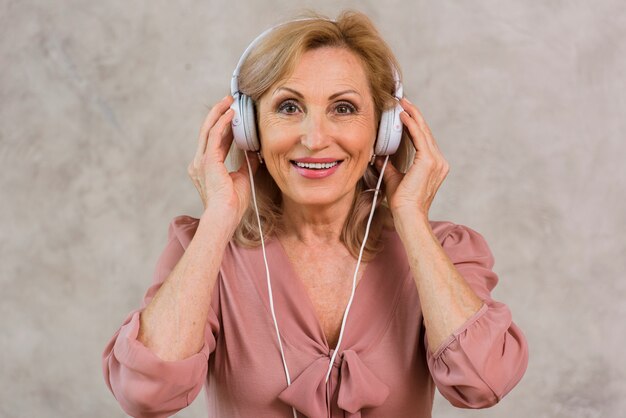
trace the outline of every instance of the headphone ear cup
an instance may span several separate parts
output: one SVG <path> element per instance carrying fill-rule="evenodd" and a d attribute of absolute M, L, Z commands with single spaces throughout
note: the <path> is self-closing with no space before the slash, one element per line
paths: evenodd
<path fill-rule="evenodd" d="M 392 155 L 397 151 L 402 137 L 403 125 L 400 119 L 400 114 L 403 110 L 399 103 L 391 109 L 384 111 L 381 117 L 377 138 L 374 149 L 374 154 L 379 155 Z"/>
<path fill-rule="evenodd" d="M 238 148 L 249 151 L 260 151 L 260 146 L 257 135 L 255 116 L 254 101 L 248 96 L 237 92 L 234 96 L 234 101 L 231 106 L 235 113 L 231 123 L 235 143 Z"/>

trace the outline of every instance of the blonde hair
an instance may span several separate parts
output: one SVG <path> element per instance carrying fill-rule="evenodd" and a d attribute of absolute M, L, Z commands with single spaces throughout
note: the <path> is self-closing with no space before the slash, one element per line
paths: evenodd
<path fill-rule="evenodd" d="M 302 55 L 308 51 L 322 47 L 346 48 L 360 58 L 366 74 L 374 103 L 377 128 L 383 111 L 397 104 L 394 98 L 395 80 L 390 65 L 395 66 L 401 79 L 401 71 L 391 50 L 367 16 L 358 11 L 346 10 L 341 13 L 334 22 L 314 11 L 306 11 L 295 20 L 283 24 L 270 31 L 257 45 L 242 65 L 239 76 L 239 90 L 250 97 L 256 103 L 270 87 L 293 72 Z M 365 173 L 357 183 L 351 209 L 352 215 L 347 217 L 341 232 L 340 239 L 354 257 L 358 257 L 371 207 L 378 174 L 374 167 L 368 165 Z M 257 202 L 265 236 L 270 236 L 281 231 L 281 192 L 265 167 L 261 165 L 255 175 Z M 364 250 L 363 260 L 370 260 L 381 249 L 379 238 L 386 221 L 390 220 L 390 212 L 386 204 L 384 183 L 376 203 L 377 208 L 371 225 L 370 236 Z M 260 236 L 252 202 L 234 233 L 235 243 L 245 246 L 260 246 Z M 389 159 L 399 171 L 406 172 L 415 151 L 405 130 L 398 151 Z M 234 167 L 245 162 L 244 152 L 232 146 L 229 158 Z"/>

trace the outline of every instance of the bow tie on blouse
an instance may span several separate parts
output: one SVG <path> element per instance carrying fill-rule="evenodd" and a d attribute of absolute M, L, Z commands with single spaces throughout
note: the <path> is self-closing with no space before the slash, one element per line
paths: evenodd
<path fill-rule="evenodd" d="M 352 418 L 361 418 L 361 408 L 373 407 L 381 405 L 389 395 L 389 387 L 373 374 L 361 360 L 354 350 L 345 350 L 340 354 L 341 362 L 337 406 L 348 413 L 345 417 Z M 327 418 L 326 401 L 326 387 L 325 378 L 328 370 L 329 358 L 325 356 L 319 358 L 312 363 L 284 390 L 278 396 L 280 400 L 292 406 L 297 410 L 310 418 Z"/>

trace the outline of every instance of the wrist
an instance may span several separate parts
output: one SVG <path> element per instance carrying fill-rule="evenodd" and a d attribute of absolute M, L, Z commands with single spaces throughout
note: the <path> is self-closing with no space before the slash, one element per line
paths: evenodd
<path fill-rule="evenodd" d="M 411 235 L 416 233 L 425 232 L 431 232 L 431 227 L 428 219 L 428 215 L 413 209 L 403 209 L 401 210 L 395 210 L 393 213 L 394 225 L 400 237 L 406 236 L 407 234 Z"/>
<path fill-rule="evenodd" d="M 237 211 L 226 208 L 221 205 L 214 205 L 208 204 L 200 218 L 200 226 L 205 226 L 214 231 L 214 234 L 220 235 L 228 241 L 231 238 L 240 222 L 236 215 Z"/>
<path fill-rule="evenodd" d="M 415 208 L 411 207 L 404 207 L 400 208 L 396 208 L 392 210 L 394 221 L 397 226 L 407 225 L 408 226 L 413 226 L 416 224 L 429 225 L 428 214 L 421 211 Z"/>

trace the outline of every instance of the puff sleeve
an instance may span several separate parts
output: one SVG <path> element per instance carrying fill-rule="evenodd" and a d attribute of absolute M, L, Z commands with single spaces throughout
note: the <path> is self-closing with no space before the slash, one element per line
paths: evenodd
<path fill-rule="evenodd" d="M 441 394 L 454 406 L 464 408 L 484 408 L 492 406 L 501 400 L 521 379 L 527 367 L 528 361 L 528 348 L 526 339 L 520 328 L 513 322 L 511 312 L 505 304 L 492 299 L 490 294 L 498 281 L 498 277 L 492 270 L 494 258 L 483 236 L 467 226 L 454 224 L 443 240 L 442 247 L 454 264 L 457 269 L 484 303 L 481 308 L 430 354 L 427 338 L 424 338 L 428 366 L 434 381 Z"/>
<path fill-rule="evenodd" d="M 187 216 L 180 216 L 173 219 L 169 225 L 167 245 L 158 260 L 151 286 L 144 295 L 142 306 L 128 315 L 121 326 L 109 341 L 102 355 L 102 363 L 105 382 L 125 412 L 134 417 L 168 417 L 191 403 L 202 389 L 207 373 L 209 356 L 215 349 L 217 336 L 220 328 L 214 305 L 219 302 L 216 288 L 205 328 L 205 341 L 200 351 L 185 359 L 174 361 L 164 361 L 137 340 L 141 314 L 180 259 L 192 238 L 198 225 L 198 220 Z"/>

